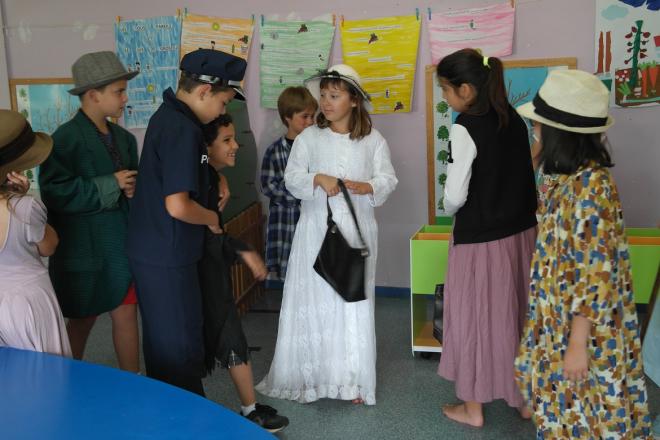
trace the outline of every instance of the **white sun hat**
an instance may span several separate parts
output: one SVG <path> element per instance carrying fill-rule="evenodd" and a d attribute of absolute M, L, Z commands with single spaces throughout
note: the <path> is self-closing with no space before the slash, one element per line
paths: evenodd
<path fill-rule="evenodd" d="M 345 81 L 356 89 L 361 94 L 364 99 L 364 103 L 365 107 L 368 112 L 372 111 L 371 99 L 369 95 L 363 87 L 361 79 L 358 73 L 351 67 L 345 64 L 337 64 L 305 80 L 304 84 L 317 101 L 320 99 L 320 84 L 322 79 L 327 78 L 337 78 Z"/>
<path fill-rule="evenodd" d="M 552 127 L 567 131 L 587 134 L 604 132 L 614 124 L 614 119 L 608 114 L 610 98 L 610 92 L 600 80 L 594 75 L 584 71 L 572 69 L 551 70 L 532 102 L 528 102 L 517 108 L 518 113 L 524 117 Z"/>

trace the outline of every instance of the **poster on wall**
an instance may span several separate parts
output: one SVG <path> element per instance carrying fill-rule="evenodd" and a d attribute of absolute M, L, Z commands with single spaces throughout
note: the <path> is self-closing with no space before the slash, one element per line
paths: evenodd
<path fill-rule="evenodd" d="M 184 15 L 182 25 L 180 58 L 190 52 L 201 48 L 217 50 L 232 54 L 247 60 L 252 39 L 253 29 L 253 20 L 248 19 L 223 18 L 189 14 Z"/>
<path fill-rule="evenodd" d="M 129 100 L 124 112 L 124 124 L 126 128 L 146 128 L 150 118 L 162 102 L 162 94 L 169 87 L 176 89 L 178 70 L 181 33 L 181 20 L 177 17 L 164 16 L 145 19 L 123 20 L 115 24 L 115 39 L 117 55 L 130 72 L 136 70 L 141 73 L 128 82 L 127 92 Z"/>
<path fill-rule="evenodd" d="M 260 29 L 260 71 L 261 107 L 276 109 L 278 96 L 286 87 L 302 85 L 304 80 L 327 68 L 335 29 L 331 16 L 305 21 L 289 21 L 263 20 Z"/>
<path fill-rule="evenodd" d="M 342 20 L 341 35 L 344 62 L 354 68 L 360 75 L 364 86 L 372 100 L 374 114 L 411 112 L 413 88 L 421 21 L 418 16 L 412 15 L 359 20 Z"/>
<path fill-rule="evenodd" d="M 595 36 L 596 74 L 611 91 L 613 105 L 621 107 L 634 107 L 658 105 L 660 101 L 660 0 L 596 0 L 596 29 Z"/>
<path fill-rule="evenodd" d="M 74 87 L 72 78 L 33 78 L 29 79 L 10 79 L 11 109 L 20 112 L 29 122 L 33 130 L 52 134 L 59 126 L 73 117 L 81 106 L 78 97 L 67 92 Z M 38 190 L 38 166 L 24 174 L 29 178 L 31 189 Z"/>
<path fill-rule="evenodd" d="M 448 216 L 444 209 L 444 189 L 447 177 L 447 168 L 449 156 L 449 141 L 451 125 L 459 115 L 451 109 L 444 98 L 435 75 L 435 65 L 426 66 L 426 99 L 427 131 L 428 207 L 429 224 L 451 225 L 453 219 Z M 549 59 L 503 61 L 505 72 L 505 85 L 507 89 L 508 99 L 512 106 L 517 107 L 533 100 L 536 94 L 550 71 L 556 69 L 575 69 L 577 65 L 577 58 L 553 58 Z M 527 120 L 529 131 L 530 147 L 532 143 L 532 133 L 531 126 Z"/>
<path fill-rule="evenodd" d="M 436 64 L 445 56 L 463 48 L 468 47 L 480 50 L 484 55 L 500 57 L 510 55 L 512 51 L 515 16 L 515 8 L 509 2 L 488 6 L 437 13 L 433 13 L 428 24 L 432 63 Z"/>

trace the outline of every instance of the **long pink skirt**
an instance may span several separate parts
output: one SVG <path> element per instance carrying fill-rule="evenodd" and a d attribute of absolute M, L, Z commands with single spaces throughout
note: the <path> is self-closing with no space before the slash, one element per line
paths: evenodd
<path fill-rule="evenodd" d="M 485 243 L 451 245 L 444 292 L 443 345 L 438 375 L 455 382 L 456 395 L 460 400 L 484 403 L 503 398 L 511 407 L 522 407 L 523 399 L 514 381 L 514 363 L 524 325 L 528 301 L 530 266 L 536 238 L 536 226 L 510 237 Z"/>

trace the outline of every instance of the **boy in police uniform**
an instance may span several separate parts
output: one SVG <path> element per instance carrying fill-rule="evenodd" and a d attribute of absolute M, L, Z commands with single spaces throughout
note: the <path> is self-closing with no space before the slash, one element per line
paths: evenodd
<path fill-rule="evenodd" d="M 180 64 L 181 74 L 176 95 L 170 87 L 163 94 L 163 103 L 149 121 L 138 171 L 139 178 L 130 211 L 127 249 L 130 265 L 136 284 L 143 329 L 143 346 L 147 375 L 203 396 L 204 358 L 202 304 L 197 268 L 203 249 L 204 227 L 221 234 L 217 212 L 205 208 L 209 183 L 207 150 L 203 139 L 202 126 L 225 112 L 227 103 L 235 97 L 244 101 L 244 95 L 240 85 L 247 65 L 244 59 L 218 51 L 199 49 L 184 56 Z"/>

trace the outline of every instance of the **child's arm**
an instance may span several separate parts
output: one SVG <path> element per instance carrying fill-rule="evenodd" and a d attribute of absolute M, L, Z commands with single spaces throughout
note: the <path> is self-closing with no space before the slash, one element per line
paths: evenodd
<path fill-rule="evenodd" d="M 375 207 L 383 204 L 394 190 L 398 183 L 391 161 L 389 148 L 386 140 L 381 137 L 375 151 L 373 159 L 373 177 L 367 182 L 346 181 L 346 186 L 352 193 L 360 195 L 369 195 L 370 204 Z"/>
<path fill-rule="evenodd" d="M 48 257 L 53 255 L 59 242 L 58 236 L 55 230 L 48 224 L 46 224 L 45 229 L 44 238 L 40 242 L 36 243 L 39 253 L 43 257 Z"/>
<path fill-rule="evenodd" d="M 290 154 L 284 174 L 285 185 L 288 190 L 295 198 L 303 200 L 310 200 L 314 198 L 314 191 L 316 187 L 325 185 L 324 190 L 330 187 L 332 177 L 327 175 L 328 179 L 321 177 L 320 181 L 316 176 L 323 176 L 309 170 L 310 157 L 310 149 L 311 147 L 306 139 L 305 133 L 298 135 L 295 141 Z"/>
<path fill-rule="evenodd" d="M 589 358 L 589 354 L 587 345 L 591 331 L 591 321 L 580 315 L 573 315 L 568 346 L 564 355 L 563 366 L 565 379 L 576 381 L 588 378 Z"/>
<path fill-rule="evenodd" d="M 208 226 L 211 231 L 217 234 L 222 233 L 219 223 L 219 216 L 214 212 L 205 208 L 190 198 L 188 192 L 178 192 L 180 193 L 171 194 L 165 197 L 165 207 L 170 216 L 186 223 Z"/>
<path fill-rule="evenodd" d="M 472 164 L 477 155 L 477 151 L 476 146 L 467 129 L 458 123 L 451 126 L 450 139 L 450 154 L 452 158 L 452 162 L 447 165 L 447 177 L 444 190 L 444 210 L 449 216 L 454 214 L 467 202 L 469 183 L 471 178 Z"/>
<path fill-rule="evenodd" d="M 297 199 L 286 189 L 284 179 L 284 170 L 279 166 L 279 162 L 275 156 L 277 153 L 277 148 L 280 140 L 278 140 L 267 149 L 264 155 L 262 162 L 260 178 L 262 191 L 265 196 L 271 199 L 282 199 L 293 202 Z"/>

